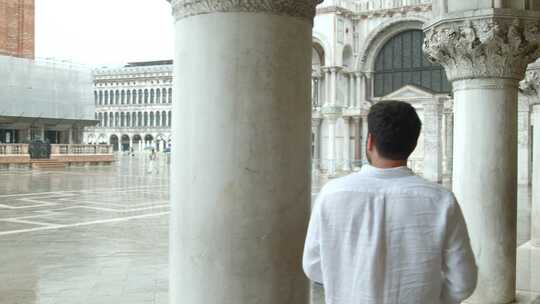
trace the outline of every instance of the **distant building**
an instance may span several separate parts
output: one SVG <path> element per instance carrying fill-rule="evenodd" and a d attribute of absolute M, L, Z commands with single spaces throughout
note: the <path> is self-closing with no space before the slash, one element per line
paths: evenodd
<path fill-rule="evenodd" d="M 91 99 L 92 89 L 91 69 L 55 61 L 34 60 L 34 0 L 0 0 L 0 143 L 23 143 L 35 140 L 43 140 L 54 144 L 81 143 L 83 128 L 97 123 L 94 119 L 94 106 Z"/>
<path fill-rule="evenodd" d="M 112 145 L 115 151 L 128 151 L 132 148 L 136 151 L 153 148 L 161 152 L 171 144 L 172 79 L 173 64 L 171 59 L 163 61 L 154 61 L 130 63 L 120 68 L 105 68 L 94 71 L 94 103 L 96 107 L 94 118 L 100 122 L 95 128 L 85 128 L 85 143 L 107 143 Z"/>

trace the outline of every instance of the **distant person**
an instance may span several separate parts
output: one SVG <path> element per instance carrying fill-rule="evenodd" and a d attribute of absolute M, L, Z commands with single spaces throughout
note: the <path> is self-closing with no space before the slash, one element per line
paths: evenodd
<path fill-rule="evenodd" d="M 322 189 L 314 205 L 304 250 L 303 265 L 306 274 L 311 280 L 324 285 L 326 304 L 457 304 L 468 298 L 476 288 L 477 278 L 477 269 L 466 226 L 460 207 L 453 194 L 441 186 L 417 176 L 407 167 L 407 160 L 416 147 L 421 128 L 421 122 L 414 108 L 405 102 L 385 101 L 373 105 L 368 115 L 367 157 L 369 164 L 362 167 L 361 171 L 330 182 Z"/>
<path fill-rule="evenodd" d="M 149 164 L 147 172 L 150 173 L 154 173 L 154 170 L 157 174 L 158 170 L 158 167 L 156 163 L 157 159 L 157 154 L 155 149 L 153 147 L 151 150 L 151 153 L 149 157 Z"/>
<path fill-rule="evenodd" d="M 135 156 L 134 152 L 134 148 L 132 146 L 130 149 L 130 153 L 133 158 Z"/>

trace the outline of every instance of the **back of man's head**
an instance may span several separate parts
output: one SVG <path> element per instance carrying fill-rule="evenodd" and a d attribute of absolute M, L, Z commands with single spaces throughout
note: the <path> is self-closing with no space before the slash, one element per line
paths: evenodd
<path fill-rule="evenodd" d="M 422 124 L 415 109 L 408 103 L 397 101 L 382 101 L 372 106 L 368 115 L 368 131 L 372 138 L 375 147 L 379 156 L 389 160 L 406 160 L 412 153 L 416 147 Z"/>

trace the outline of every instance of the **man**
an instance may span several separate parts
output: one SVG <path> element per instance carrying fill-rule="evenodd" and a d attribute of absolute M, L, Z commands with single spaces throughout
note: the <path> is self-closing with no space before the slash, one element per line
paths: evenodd
<path fill-rule="evenodd" d="M 315 203 L 310 222 L 305 247 L 303 263 L 304 271 L 311 280 L 324 285 L 327 304 L 457 304 L 470 296 L 476 287 L 477 270 L 465 222 L 461 210 L 452 193 L 441 186 L 418 177 L 406 167 L 408 158 L 416 147 L 421 128 L 421 122 L 414 108 L 405 102 L 386 101 L 373 105 L 368 115 L 367 157 L 370 165 L 365 165 L 360 172 L 329 182 L 321 191 Z"/>

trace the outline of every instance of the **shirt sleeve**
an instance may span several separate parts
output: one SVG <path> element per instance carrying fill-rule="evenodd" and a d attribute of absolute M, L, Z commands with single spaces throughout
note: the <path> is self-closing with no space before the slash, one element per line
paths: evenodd
<path fill-rule="evenodd" d="M 303 257 L 303 268 L 306 275 L 310 280 L 323 285 L 323 278 L 321 261 L 320 232 L 322 196 L 320 194 L 315 203 L 310 220 L 306 239 Z"/>
<path fill-rule="evenodd" d="M 443 283 L 441 297 L 442 303 L 447 304 L 457 304 L 468 298 L 474 292 L 477 282 L 477 268 L 474 255 L 471 246 L 466 224 L 460 206 L 452 195 L 452 205 L 448 213 L 448 218 L 445 243 L 443 251 L 443 263 L 442 267 L 443 275 Z"/>

